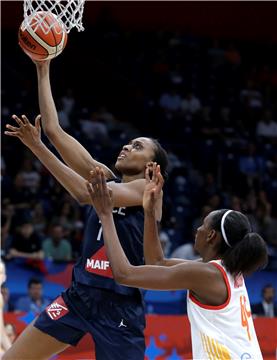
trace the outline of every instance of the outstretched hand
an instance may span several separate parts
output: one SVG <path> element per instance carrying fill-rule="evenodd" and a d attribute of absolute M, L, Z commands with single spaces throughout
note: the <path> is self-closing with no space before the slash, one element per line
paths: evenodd
<path fill-rule="evenodd" d="M 162 195 L 162 189 L 164 182 L 164 180 L 160 172 L 160 165 L 157 165 L 157 163 L 151 163 L 147 166 L 145 176 L 146 174 L 146 183 L 143 196 L 143 205 L 144 211 L 149 212 L 155 212 L 155 208 Z"/>
<path fill-rule="evenodd" d="M 90 181 L 86 181 L 87 188 L 93 205 L 99 217 L 112 213 L 113 207 L 112 195 L 112 191 L 107 185 L 103 169 L 96 167 L 95 171 L 90 171 Z"/>
<path fill-rule="evenodd" d="M 31 149 L 32 148 L 41 143 L 41 128 L 40 123 L 41 115 L 38 115 L 35 120 L 35 126 L 33 126 L 25 115 L 22 115 L 21 119 L 18 116 L 14 115 L 12 117 L 17 123 L 19 127 L 16 127 L 9 124 L 6 125 L 6 128 L 10 130 L 8 131 L 4 131 L 5 135 L 12 136 L 19 138 L 22 142 L 24 144 Z"/>

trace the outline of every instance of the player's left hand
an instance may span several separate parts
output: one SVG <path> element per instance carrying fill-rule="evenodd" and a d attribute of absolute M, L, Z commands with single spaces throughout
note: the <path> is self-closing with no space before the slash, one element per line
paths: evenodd
<path fill-rule="evenodd" d="M 35 147 L 41 143 L 41 130 L 40 123 L 41 115 L 38 115 L 35 120 L 35 126 L 33 126 L 25 115 L 22 115 L 21 119 L 18 116 L 14 115 L 11 117 L 17 122 L 18 126 L 18 127 L 13 126 L 9 124 L 5 125 L 9 131 L 4 131 L 5 135 L 11 136 L 19 138 L 22 142 L 24 144 L 31 149 Z"/>
<path fill-rule="evenodd" d="M 154 212 L 156 208 L 158 203 L 162 198 L 162 189 L 164 182 L 164 180 L 160 172 L 160 165 L 158 165 L 154 162 L 147 165 L 145 176 L 146 174 L 146 183 L 144 192 L 143 197 L 143 205 L 144 211 L 149 212 Z"/>
<path fill-rule="evenodd" d="M 90 172 L 90 181 L 86 181 L 87 188 L 93 205 L 99 217 L 112 213 L 113 208 L 112 191 L 107 185 L 103 169 L 96 167 L 95 170 Z"/>

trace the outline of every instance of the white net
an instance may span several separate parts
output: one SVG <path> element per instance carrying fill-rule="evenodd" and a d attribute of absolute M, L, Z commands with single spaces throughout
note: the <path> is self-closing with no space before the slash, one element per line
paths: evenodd
<path fill-rule="evenodd" d="M 58 21 L 63 23 L 65 29 L 68 34 L 71 29 L 75 27 L 79 31 L 83 31 L 84 29 L 82 22 L 82 17 L 84 8 L 84 4 L 85 0 L 67 0 L 69 1 L 53 0 L 49 1 L 43 0 L 24 0 L 24 20 L 22 25 L 23 29 L 34 26 L 34 16 L 36 20 L 36 27 L 40 26 L 45 33 L 48 33 L 55 24 L 53 24 L 46 28 L 41 25 L 43 22 L 46 16 L 50 13 L 54 14 Z M 35 16 L 39 12 L 40 12 L 40 16 Z"/>

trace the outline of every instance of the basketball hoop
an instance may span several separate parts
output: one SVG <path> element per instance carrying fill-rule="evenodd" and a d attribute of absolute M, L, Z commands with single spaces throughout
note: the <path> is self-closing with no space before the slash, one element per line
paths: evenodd
<path fill-rule="evenodd" d="M 44 21 L 47 14 L 51 13 L 63 24 L 65 29 L 68 34 L 71 29 L 75 27 L 79 31 L 83 31 L 82 18 L 84 8 L 84 4 L 85 0 L 69 0 L 65 1 L 61 0 L 24 0 L 24 20 L 22 26 L 23 30 L 31 27 L 31 22 L 36 14 L 39 12 L 45 14 L 45 16 L 36 17 L 36 27 L 41 27 L 44 33 L 48 33 L 51 29 L 52 26 L 50 25 L 46 28 L 41 25 Z"/>

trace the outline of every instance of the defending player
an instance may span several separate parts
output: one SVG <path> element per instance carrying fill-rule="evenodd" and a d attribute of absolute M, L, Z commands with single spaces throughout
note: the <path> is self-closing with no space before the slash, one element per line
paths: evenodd
<path fill-rule="evenodd" d="M 139 287 L 147 289 L 168 290 L 189 289 L 187 301 L 188 309 L 188 314 L 191 326 L 193 359 L 240 359 L 244 358 L 255 359 L 263 359 L 254 328 L 247 291 L 245 285 L 243 275 L 249 274 L 262 267 L 267 263 L 267 251 L 265 241 L 256 233 L 252 233 L 249 222 L 246 216 L 239 212 L 230 210 L 222 210 L 214 211 L 205 218 L 202 225 L 197 229 L 195 241 L 195 248 L 202 257 L 202 261 L 187 261 L 176 259 L 165 259 L 160 244 L 155 217 L 155 203 L 162 187 L 163 179 L 157 166 L 151 181 L 148 175 L 143 201 L 145 217 L 144 240 L 146 262 L 155 265 L 133 266 L 128 260 L 120 244 L 112 216 L 112 196 L 107 187 L 103 171 L 97 168 L 92 179 L 92 186 L 88 181 L 87 185 L 94 205 L 102 224 L 105 244 L 115 279 L 122 285 Z"/>
<path fill-rule="evenodd" d="M 145 326 L 144 309 L 140 292 L 138 289 L 121 286 L 114 281 L 110 266 L 104 248 L 101 224 L 93 208 L 91 208 L 87 220 L 81 257 L 74 267 L 72 285 L 43 312 L 34 323 L 30 324 L 4 356 L 4 360 L 27 359 L 47 359 L 54 354 L 62 351 L 70 345 L 76 345 L 87 332 L 91 334 L 95 342 L 96 360 L 108 360 L 144 359 L 145 344 L 143 331 Z M 109 183 L 114 192 L 113 205 L 113 216 L 122 245 L 132 265 L 143 265 L 143 218 L 142 200 L 145 183 L 145 169 L 149 161 L 161 161 L 165 172 L 167 160 L 166 153 L 156 141 L 149 138 L 142 137 L 132 140 L 129 144 L 124 146 L 118 158 L 115 167 L 123 174 L 122 183 L 118 183 L 109 169 L 94 161 L 86 151 L 82 151 L 80 144 L 74 149 L 75 140 L 65 151 L 71 151 L 76 158 L 80 156 L 78 164 L 72 166 L 89 163 L 82 175 L 89 176 L 89 167 L 101 166 L 108 179 L 113 180 Z M 36 117 L 35 126 L 31 125 L 28 119 L 24 116 L 20 118 L 14 115 L 18 127 L 7 125 L 6 135 L 18 137 L 37 157 L 76 200 L 83 204 L 91 204 L 91 200 L 86 187 L 86 180 L 55 157 L 42 142 L 40 136 L 40 116 Z"/>

